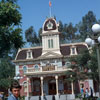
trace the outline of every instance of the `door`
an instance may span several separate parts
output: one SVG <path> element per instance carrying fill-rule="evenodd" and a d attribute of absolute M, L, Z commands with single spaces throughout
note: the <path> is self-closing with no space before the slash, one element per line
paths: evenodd
<path fill-rule="evenodd" d="M 56 93 L 56 83 L 49 83 L 49 95 L 55 95 Z"/>

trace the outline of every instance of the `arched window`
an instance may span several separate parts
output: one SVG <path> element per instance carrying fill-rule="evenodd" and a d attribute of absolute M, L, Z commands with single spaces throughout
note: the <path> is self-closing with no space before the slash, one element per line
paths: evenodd
<path fill-rule="evenodd" d="M 27 66 L 23 66 L 23 72 L 25 73 L 27 70 Z"/>
<path fill-rule="evenodd" d="M 35 70 L 38 70 L 39 68 L 39 64 L 38 66 L 37 64 L 33 66 Z"/>
<path fill-rule="evenodd" d="M 23 84 L 24 90 L 24 92 L 27 92 L 27 84 L 26 80 Z"/>

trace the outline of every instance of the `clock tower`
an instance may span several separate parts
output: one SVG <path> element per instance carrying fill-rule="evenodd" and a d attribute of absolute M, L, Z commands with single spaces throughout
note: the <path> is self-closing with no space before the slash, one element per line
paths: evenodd
<path fill-rule="evenodd" d="M 49 52 L 52 53 L 50 52 L 61 55 L 60 51 L 59 36 L 60 32 L 58 30 L 59 25 L 54 18 L 47 18 L 44 23 L 43 25 L 42 32 L 42 55 L 43 55 Z"/>

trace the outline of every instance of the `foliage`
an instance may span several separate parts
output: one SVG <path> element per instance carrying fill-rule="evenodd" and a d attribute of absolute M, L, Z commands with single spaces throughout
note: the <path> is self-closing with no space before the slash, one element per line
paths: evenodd
<path fill-rule="evenodd" d="M 16 1 L 18 0 L 1 0 L 0 3 L 0 89 L 3 88 L 1 89 L 5 89 L 7 90 L 15 74 L 14 74 L 15 72 L 14 67 L 15 67 L 11 60 L 12 60 L 13 57 L 16 53 L 19 47 L 20 49 L 23 45 L 24 44 L 22 36 L 22 29 L 20 28 L 21 24 L 21 18 L 22 18 L 20 13 L 19 10 L 19 6 L 18 6 Z"/>
<path fill-rule="evenodd" d="M 15 49 L 17 49 L 21 47 L 22 47 L 22 46 L 24 43 L 22 39 L 21 32 L 22 34 L 22 31 L 20 27 L 18 26 L 21 25 L 21 15 L 18 9 L 19 9 L 18 5 L 14 4 L 13 2 L 15 2 L 12 0 L 9 0 L 5 1 L 7 0 L 2 0 L 0 3 L 0 58 L 5 57 L 5 55 L 9 54 L 10 53 Z M 13 1 L 12 3 L 11 1 Z"/>
<path fill-rule="evenodd" d="M 77 30 L 76 26 L 74 27 L 72 23 L 66 24 L 63 25 L 61 21 L 59 21 L 59 28 L 58 29 L 60 33 L 61 31 L 60 39 L 61 43 L 62 41 L 73 42 L 75 39 L 76 41 L 77 35 L 76 34 Z"/>
<path fill-rule="evenodd" d="M 42 41 L 42 28 L 40 28 L 38 32 L 38 37 L 40 44 Z"/>
<path fill-rule="evenodd" d="M 11 81 L 13 78 L 15 74 L 14 75 L 15 72 L 13 63 L 11 62 L 11 58 L 9 57 L 4 58 L 0 59 L 0 88 L 6 88 L 6 90 L 9 86 L 11 82 Z"/>
<path fill-rule="evenodd" d="M 27 41 L 28 42 L 32 45 L 36 45 L 36 44 L 40 43 L 39 37 L 37 35 L 33 27 L 34 26 L 29 27 L 25 32 L 25 37 Z M 41 29 L 40 32 L 41 34 Z"/>
<path fill-rule="evenodd" d="M 71 73 L 70 71 L 67 71 L 66 73 L 67 77 L 68 75 L 73 77 L 69 77 L 68 80 L 71 81 L 72 80 L 73 81 L 80 80 L 84 80 L 88 78 L 88 73 L 87 72 L 88 66 L 88 62 L 90 59 L 90 55 L 88 51 L 89 50 L 84 50 L 86 51 L 81 51 L 81 54 L 73 57 L 69 57 L 71 58 L 69 59 L 71 63 L 72 64 L 68 67 L 72 69 Z"/>
<path fill-rule="evenodd" d="M 82 17 L 82 21 L 78 24 L 78 29 L 80 30 L 78 30 L 80 34 L 80 39 L 81 37 L 82 41 L 86 41 L 84 40 L 88 37 L 86 36 L 90 36 L 92 32 L 92 30 L 91 29 L 93 24 L 97 23 L 97 21 L 96 17 L 92 11 L 89 11 L 86 15 Z"/>

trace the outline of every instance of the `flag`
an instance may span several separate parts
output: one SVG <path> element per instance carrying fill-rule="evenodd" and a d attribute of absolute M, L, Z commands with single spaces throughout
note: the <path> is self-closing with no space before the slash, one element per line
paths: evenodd
<path fill-rule="evenodd" d="M 51 8 L 51 1 L 49 1 L 49 5 Z"/>

